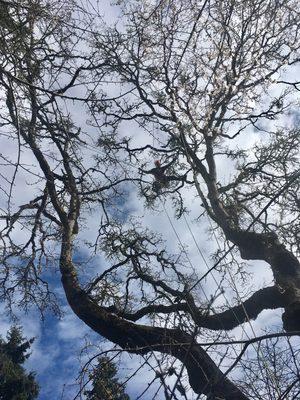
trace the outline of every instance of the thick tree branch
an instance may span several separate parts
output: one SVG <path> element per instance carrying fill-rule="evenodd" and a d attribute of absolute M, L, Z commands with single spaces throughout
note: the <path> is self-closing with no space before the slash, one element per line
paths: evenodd
<path fill-rule="evenodd" d="M 124 312 L 113 306 L 106 309 L 130 321 L 136 321 L 150 314 L 168 314 L 176 312 L 189 312 L 197 325 L 203 328 L 207 328 L 213 330 L 230 330 L 249 320 L 254 319 L 263 311 L 267 309 L 274 309 L 284 307 L 287 303 L 285 295 L 275 286 L 267 287 L 257 291 L 248 299 L 244 302 L 223 312 L 211 315 L 205 315 L 204 310 L 193 308 L 193 311 L 188 303 L 181 303 L 169 305 L 152 304 L 144 307 L 132 313 Z"/>
<path fill-rule="evenodd" d="M 267 287 L 257 291 L 248 299 L 244 302 L 223 312 L 212 315 L 201 317 L 198 323 L 199 326 L 214 330 L 230 330 L 249 320 L 255 319 L 263 311 L 267 309 L 274 309 L 286 306 L 286 298 L 275 285 L 271 287 Z"/>
<path fill-rule="evenodd" d="M 73 265 L 71 257 L 72 252 L 71 247 L 71 240 L 72 234 L 69 229 L 65 229 L 62 241 L 62 245 L 60 263 L 60 268 L 62 276 L 62 281 L 68 302 L 75 313 L 78 317 L 95 331 L 109 340 L 130 352 L 137 354 L 144 354 L 149 352 L 156 351 L 171 355 L 183 362 L 187 370 L 191 386 L 196 393 L 210 395 L 211 393 L 227 400 L 248 400 L 248 398 L 224 375 L 213 361 L 203 349 L 197 343 L 192 336 L 178 329 L 171 329 L 134 324 L 106 311 L 105 308 L 101 307 L 94 303 L 80 286 L 77 278 L 76 271 Z"/>

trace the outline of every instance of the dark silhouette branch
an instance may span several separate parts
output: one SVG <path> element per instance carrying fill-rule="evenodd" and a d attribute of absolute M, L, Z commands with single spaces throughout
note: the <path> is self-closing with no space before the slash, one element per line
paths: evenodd
<path fill-rule="evenodd" d="M 194 340 L 192 336 L 180 330 L 133 324 L 107 311 L 93 302 L 81 288 L 78 282 L 76 271 L 73 265 L 71 257 L 71 234 L 67 228 L 63 236 L 60 263 L 60 268 L 62 276 L 62 281 L 68 302 L 76 315 L 96 332 L 129 352 L 139 354 L 145 354 L 149 352 L 156 351 L 172 355 L 184 363 L 188 373 L 191 386 L 196 393 L 210 394 L 212 390 L 216 395 L 221 396 L 227 400 L 249 400 L 230 380 L 225 377 L 217 366 L 204 350 Z"/>

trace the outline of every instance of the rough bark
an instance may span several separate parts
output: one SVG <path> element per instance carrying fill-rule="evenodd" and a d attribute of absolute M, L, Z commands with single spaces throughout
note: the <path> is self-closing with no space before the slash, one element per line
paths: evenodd
<path fill-rule="evenodd" d="M 227 239 L 231 241 L 238 246 L 242 258 L 249 260 L 264 260 L 271 266 L 275 281 L 285 297 L 285 311 L 282 316 L 283 324 L 284 328 L 287 332 L 300 330 L 300 264 L 297 258 L 290 252 L 286 248 L 277 238 L 275 234 L 263 234 L 252 232 L 233 230 L 227 229 L 225 232 Z"/>
<path fill-rule="evenodd" d="M 195 340 L 192 336 L 178 329 L 170 329 L 158 327 L 153 327 L 140 324 L 135 324 L 107 311 L 102 307 L 92 301 L 85 291 L 80 287 L 72 260 L 71 233 L 67 233 L 63 236 L 60 263 L 60 268 L 62 276 L 62 281 L 68 302 L 75 314 L 94 331 L 131 353 L 140 354 L 156 351 L 174 356 L 183 363 L 187 370 L 190 384 L 195 393 L 202 394 L 209 396 L 213 395 L 228 400 L 248 400 L 247 396 L 244 395 L 237 386 L 232 383 L 220 370 L 214 362 Z"/>
<path fill-rule="evenodd" d="M 220 194 L 218 190 L 216 168 L 214 156 L 213 142 L 213 138 L 207 138 L 206 143 L 207 149 L 205 157 L 208 167 L 208 174 L 200 160 L 197 161 L 201 168 L 197 165 L 198 170 L 207 184 L 208 196 L 214 216 L 215 220 L 224 233 L 227 239 L 237 246 L 243 259 L 250 260 L 261 260 L 265 261 L 270 265 L 276 284 L 285 296 L 285 311 L 282 316 L 283 324 L 284 328 L 287 332 L 300 330 L 300 263 L 296 256 L 285 247 L 279 240 L 275 232 L 265 233 L 260 233 L 250 230 L 252 223 L 248 229 L 241 229 L 238 223 L 238 216 L 228 214 L 224 205 L 220 199 Z M 205 169 L 205 173 L 201 170 Z"/>
<path fill-rule="evenodd" d="M 255 319 L 263 310 L 282 308 L 288 305 L 288 300 L 285 295 L 276 285 L 271 287 L 267 287 L 257 291 L 250 297 L 242 303 L 227 310 L 215 314 L 207 315 L 200 309 L 193 308 L 191 312 L 190 304 L 182 303 L 169 305 L 153 304 L 139 309 L 135 312 L 131 313 L 122 311 L 113 306 L 107 308 L 107 311 L 112 312 L 130 321 L 137 321 L 143 317 L 152 313 L 168 314 L 174 312 L 185 312 L 190 313 L 198 327 L 202 327 L 212 330 L 230 330 L 249 320 Z"/>

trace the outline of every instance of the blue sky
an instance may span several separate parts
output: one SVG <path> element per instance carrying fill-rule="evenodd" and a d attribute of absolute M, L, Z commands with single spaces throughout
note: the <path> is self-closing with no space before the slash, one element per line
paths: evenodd
<path fill-rule="evenodd" d="M 61 398 L 62 392 L 66 393 L 61 399 L 70 399 L 74 397 L 72 395 L 77 389 L 76 379 L 80 370 L 80 363 L 79 358 L 81 349 L 84 345 L 89 332 L 89 338 L 95 341 L 101 339 L 89 331 L 87 327 L 70 311 L 64 300 L 61 308 L 65 315 L 59 319 L 50 312 L 46 312 L 44 320 L 41 320 L 40 316 L 36 310 L 29 310 L 28 314 L 24 315 L 21 311 L 15 311 L 19 318 L 19 323 L 23 328 L 24 335 L 28 338 L 36 337 L 31 349 L 31 355 L 26 364 L 26 368 L 31 371 L 35 371 L 37 375 L 37 379 L 40 386 L 40 392 L 39 399 L 46 400 Z M 1 321 L 6 321 L 1 326 L 1 333 L 3 337 L 11 322 L 3 312 L 1 316 Z"/>
<path fill-rule="evenodd" d="M 45 319 L 41 321 L 40 316 L 36 310 L 32 310 L 26 315 L 19 310 L 15 310 L 27 338 L 35 337 L 36 339 L 32 347 L 32 354 L 26 364 L 27 369 L 37 372 L 37 379 L 41 388 L 39 400 L 72 400 L 79 390 L 77 378 L 82 365 L 88 358 L 87 354 L 81 355 L 81 350 L 88 344 L 88 352 L 90 356 L 95 355 L 101 345 L 105 350 L 110 345 L 105 342 L 74 315 L 67 304 L 61 287 L 59 274 L 46 274 L 58 296 L 64 315 L 60 320 L 49 312 L 45 313 Z M 169 248 L 175 251 L 181 248 L 171 228 L 167 217 L 163 212 L 159 213 L 152 210 L 143 210 L 143 203 L 134 193 L 124 205 L 126 206 L 124 218 L 129 211 L 136 215 L 143 212 L 145 225 L 155 230 L 159 229 L 166 239 Z M 203 262 L 199 262 L 199 255 L 185 223 L 174 219 L 172 207 L 169 203 L 168 211 L 172 219 L 173 224 L 198 271 L 205 272 L 206 268 Z M 198 216 L 198 202 L 190 203 L 191 213 L 188 218 L 196 239 L 201 238 L 198 244 L 203 252 L 208 257 L 216 247 L 212 240 L 207 239 L 207 222 L 203 225 L 192 225 L 192 221 Z M 269 269 L 263 262 L 257 262 L 250 268 L 253 275 L 252 284 L 258 287 L 269 284 L 273 280 Z M 146 368 L 132 381 L 128 385 L 127 392 L 134 398 L 143 391 L 149 381 L 153 378 L 154 374 Z M 252 324 L 256 333 L 260 332 L 262 327 L 268 325 L 276 325 L 281 326 L 280 316 L 281 310 L 274 312 L 265 311 Z M 0 305 L 1 321 L 0 334 L 4 337 L 11 324 L 2 305 Z M 99 218 L 95 217 L 87 220 L 87 228 L 83 234 L 88 236 L 97 234 Z M 139 365 L 141 358 L 134 356 L 124 356 L 124 365 L 133 370 Z M 87 265 L 88 271 L 101 271 L 104 262 L 100 257 Z M 111 19 L 115 14 L 106 2 L 100 2 L 107 19 Z M 77 107 L 79 122 L 85 123 L 86 115 L 83 115 L 81 103 L 73 106 L 75 112 Z M 227 174 L 232 166 L 228 160 L 223 160 L 220 170 Z M 255 134 L 248 134 L 249 149 L 253 145 L 257 138 Z M 130 371 L 121 366 L 119 375 L 124 376 Z M 231 299 L 235 293 L 229 286 L 226 295 Z M 244 333 L 241 328 L 236 328 L 236 337 L 242 337 Z M 213 283 L 208 280 L 206 287 L 209 296 Z M 18 188 L 18 194 L 22 191 L 22 185 L 25 181 L 21 175 L 22 182 Z M 251 337 L 252 333 L 250 326 L 246 326 L 245 329 Z M 77 261 L 86 254 L 77 253 Z M 143 399 L 149 398 L 146 394 Z M 212 260 L 208 258 L 210 265 Z M 192 194 L 188 195 L 192 198 Z"/>
<path fill-rule="evenodd" d="M 36 372 L 36 378 L 40 386 L 39 400 L 73 400 L 79 392 L 79 376 L 82 366 L 92 357 L 102 351 L 111 349 L 112 345 L 100 336 L 89 329 L 72 311 L 66 301 L 61 285 L 59 273 L 52 273 L 48 271 L 44 275 L 52 289 L 57 296 L 61 307 L 62 317 L 57 317 L 50 311 L 45 312 L 43 321 L 37 309 L 31 308 L 26 314 L 18 309 L 14 309 L 17 322 L 23 329 L 23 336 L 27 338 L 36 338 L 31 348 L 31 355 L 25 364 L 26 370 Z M 122 366 L 117 362 L 119 369 L 120 381 L 135 370 L 143 360 L 137 356 L 129 356 L 124 353 Z M 144 368 L 127 386 L 127 392 L 133 400 L 144 390 L 147 372 Z M 0 306 L 1 321 L 0 334 L 4 339 L 8 330 L 14 322 L 10 319 L 5 311 L 5 306 L 3 302 Z M 102 259 L 96 258 L 88 264 L 89 270 L 101 269 Z M 84 258 L 84 253 L 78 252 L 74 258 L 77 263 Z M 154 374 L 151 370 L 148 381 L 153 378 Z M 116 353 L 110 353 L 112 357 Z M 144 399 L 149 398 L 145 395 Z"/>

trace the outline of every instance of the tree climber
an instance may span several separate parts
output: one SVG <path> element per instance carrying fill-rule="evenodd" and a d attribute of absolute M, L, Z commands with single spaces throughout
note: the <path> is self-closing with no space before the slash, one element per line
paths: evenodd
<path fill-rule="evenodd" d="M 174 160 L 163 166 L 161 164 L 160 160 L 155 160 L 154 165 L 155 163 L 155 167 L 148 171 L 145 171 L 146 174 L 150 174 L 154 175 L 155 180 L 153 183 L 152 188 L 154 192 L 159 193 L 163 187 L 168 187 L 170 179 L 171 180 L 178 180 L 178 177 L 165 175 L 165 171 L 174 163 Z"/>
<path fill-rule="evenodd" d="M 169 177 L 165 175 L 165 170 L 169 167 L 171 163 L 168 164 L 164 166 L 161 166 L 161 162 L 159 160 L 155 160 L 154 165 L 155 163 L 155 168 L 152 169 L 151 172 L 154 176 L 155 180 L 152 187 L 154 192 L 159 193 L 162 188 L 167 187 L 168 187 L 169 183 Z"/>
<path fill-rule="evenodd" d="M 182 176 L 178 175 L 166 175 L 166 172 L 176 160 L 177 159 L 173 159 L 167 164 L 162 166 L 160 160 L 156 160 L 154 161 L 155 167 L 147 171 L 143 171 L 143 173 L 149 174 L 153 175 L 155 179 L 152 185 L 152 187 L 153 191 L 157 194 L 159 194 L 163 188 L 168 188 L 171 181 L 185 183 L 183 182 L 188 182 L 187 177 L 187 173 Z"/>

